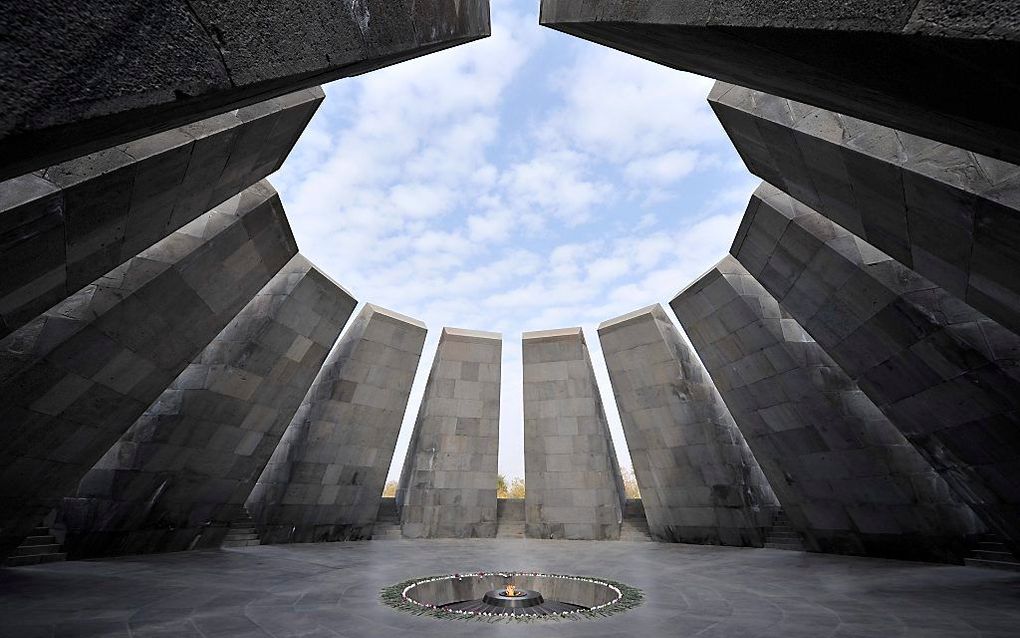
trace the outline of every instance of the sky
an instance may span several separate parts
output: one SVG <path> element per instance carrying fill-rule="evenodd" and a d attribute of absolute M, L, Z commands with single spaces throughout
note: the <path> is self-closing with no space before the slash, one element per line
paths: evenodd
<path fill-rule="evenodd" d="M 680 72 L 539 26 L 536 0 L 491 0 L 492 37 L 324 86 L 326 99 L 281 170 L 271 180 L 280 193 L 301 252 L 363 302 L 373 303 L 425 321 L 429 333 L 390 471 L 391 481 L 398 477 L 442 326 L 503 333 L 499 471 L 507 477 L 524 477 L 521 332 L 583 326 L 621 466 L 632 467 L 595 330 L 600 322 L 654 303 L 663 304 L 721 259 L 728 249 L 756 181 L 747 172 L 706 102 L 712 80 Z"/>

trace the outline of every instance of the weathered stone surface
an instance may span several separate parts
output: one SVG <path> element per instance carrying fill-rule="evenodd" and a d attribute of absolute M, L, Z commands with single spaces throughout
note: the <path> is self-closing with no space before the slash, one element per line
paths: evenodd
<path fill-rule="evenodd" d="M 588 351 L 581 327 L 523 333 L 523 367 L 526 535 L 531 538 L 550 538 L 584 540 L 619 540 L 624 493 L 619 467 Z"/>
<path fill-rule="evenodd" d="M 970 510 L 953 497 L 948 486 L 876 406 L 803 329 L 733 257 L 728 256 L 670 302 L 787 514 L 812 551 L 962 563 L 966 535 L 982 528 Z"/>
<path fill-rule="evenodd" d="M 846 230 L 772 186 L 763 184 L 752 198 L 731 251 L 738 260 L 859 386 L 987 525 L 1013 541 L 1015 548 L 1020 538 L 1020 339 L 1017 335 Z"/>
<path fill-rule="evenodd" d="M 76 496 L 63 499 L 62 518 L 67 531 L 63 547 L 71 557 L 148 553 L 220 546 L 229 524 L 242 514 L 241 508 L 357 303 L 353 297 L 301 255 L 293 257 L 179 376 L 81 480 Z"/>
<path fill-rule="evenodd" d="M 761 547 L 764 541 L 763 529 L 769 525 L 778 506 L 777 498 L 703 366 L 658 303 L 600 324 L 599 334 L 651 534 L 663 541 Z"/>
<path fill-rule="evenodd" d="M 246 503 L 264 543 L 305 542 L 370 539 L 385 482 L 427 332 L 424 323 L 370 304 L 365 306 L 324 364 Z"/>
<path fill-rule="evenodd" d="M 1015 106 L 1020 100 L 1020 6 L 1014 0 L 852 0 L 793 1 L 765 2 L 750 0 L 691 0 L 677 3 L 654 0 L 542 0 L 541 22 L 546 26 L 662 64 L 812 104 L 1020 164 L 1020 129 L 1016 125 Z"/>
<path fill-rule="evenodd" d="M 502 337 L 497 333 L 444 328 L 428 380 L 403 467 L 397 499 L 401 510 L 401 527 L 403 536 L 411 538 L 474 537 L 495 537 L 497 525 L 496 500 Z"/>
<path fill-rule="evenodd" d="M 76 293 L 0 341 L 0 453 L 0 557 L 6 554 L 65 496 L 144 411 L 298 250 L 276 193 L 264 180 L 205 214 Z"/>
<path fill-rule="evenodd" d="M 279 168 L 325 95 L 317 86 L 79 158 L 0 183 L 0 331 L 1 337 L 206 212 Z"/>
<path fill-rule="evenodd" d="M 488 0 L 300 0 L 284 3 L 267 0 L 232 2 L 205 0 L 82 0 L 71 5 L 55 0 L 22 0 L 4 8 L 4 36 L 0 47 L 0 147 L 0 178 L 7 178 L 283 94 L 365 72 L 486 36 L 489 32 Z"/>
<path fill-rule="evenodd" d="M 718 82 L 708 99 L 751 172 L 778 187 L 1015 332 L 1020 332 L 1020 279 L 1015 272 L 1020 260 L 1020 167 L 917 136 L 764 93 Z"/>

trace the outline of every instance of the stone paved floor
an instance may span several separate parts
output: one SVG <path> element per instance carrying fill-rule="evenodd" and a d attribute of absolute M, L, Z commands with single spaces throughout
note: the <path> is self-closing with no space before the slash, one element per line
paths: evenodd
<path fill-rule="evenodd" d="M 514 636 L 609 638 L 668 636 L 677 638 L 856 637 L 1020 637 L 1020 574 L 970 568 L 774 551 L 649 543 L 504 540 L 390 541 L 271 546 L 65 563 L 0 570 L 0 636 L 21 638 L 78 636 L 157 637 L 449 637 Z M 601 575 L 643 588 L 648 598 L 641 607 L 605 619 L 524 624 L 491 624 L 418 617 L 392 610 L 378 602 L 379 588 L 410 577 L 440 573 L 511 569 Z"/>

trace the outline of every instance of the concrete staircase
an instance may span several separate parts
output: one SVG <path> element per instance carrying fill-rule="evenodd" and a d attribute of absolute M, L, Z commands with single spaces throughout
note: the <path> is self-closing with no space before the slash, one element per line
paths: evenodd
<path fill-rule="evenodd" d="M 524 499 L 497 499 L 497 538 L 513 538 L 524 539 L 526 533 Z"/>
<path fill-rule="evenodd" d="M 778 549 L 794 551 L 806 551 L 803 541 L 801 537 L 792 526 L 785 513 L 780 509 L 776 514 L 764 544 L 766 548 Z"/>
<path fill-rule="evenodd" d="M 252 518 L 245 507 L 241 516 L 230 524 L 228 532 L 221 545 L 222 548 L 229 548 L 253 546 L 260 545 L 260 539 Z"/>
<path fill-rule="evenodd" d="M 497 529 L 497 538 L 516 538 L 521 539 L 525 538 L 525 523 L 522 521 L 499 521 Z"/>
<path fill-rule="evenodd" d="M 374 525 L 371 540 L 398 540 L 402 538 L 399 517 L 399 513 L 396 503 L 395 498 L 389 497 L 383 497 L 381 500 L 376 521 Z"/>
<path fill-rule="evenodd" d="M 623 516 L 620 540 L 631 542 L 650 542 L 654 540 L 650 534 L 643 503 L 640 499 L 626 499 L 623 509 Z"/>
<path fill-rule="evenodd" d="M 987 533 L 979 536 L 976 547 L 969 552 L 969 556 L 964 559 L 967 566 L 989 568 L 1020 572 L 1020 561 L 1011 553 L 998 535 L 991 533 Z"/>
<path fill-rule="evenodd" d="M 32 535 L 25 538 L 21 543 L 4 562 L 4 567 L 15 567 L 62 561 L 66 560 L 66 553 L 61 551 L 61 546 L 49 528 L 45 526 L 38 526 L 32 531 Z"/>

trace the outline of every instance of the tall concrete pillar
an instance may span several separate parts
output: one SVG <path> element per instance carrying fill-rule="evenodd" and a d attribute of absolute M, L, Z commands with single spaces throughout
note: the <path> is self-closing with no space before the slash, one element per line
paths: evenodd
<path fill-rule="evenodd" d="M 525 446 L 525 509 L 526 535 L 531 538 L 545 538 L 591 540 L 616 540 L 620 538 L 624 493 L 618 462 L 581 327 L 523 333 L 524 442 Z"/>
<path fill-rule="evenodd" d="M 1014 106 L 1020 97 L 1020 71 L 1016 62 L 1020 54 L 1020 26 L 1014 0 L 955 1 L 941 0 L 856 0 L 852 2 L 736 2 L 732 0 L 665 2 L 658 0 L 542 0 L 540 22 L 546 26 L 671 67 L 812 104 L 1020 164 L 1020 128 L 1016 127 Z"/>
<path fill-rule="evenodd" d="M 764 544 L 763 529 L 769 526 L 778 507 L 776 497 L 704 367 L 658 304 L 601 323 L 598 331 L 651 534 L 661 541 L 760 547 Z"/>
<path fill-rule="evenodd" d="M 82 479 L 75 496 L 63 499 L 62 518 L 67 530 L 63 548 L 73 558 L 219 547 L 230 523 L 240 516 L 243 504 L 357 303 L 353 297 L 301 255 L 292 258 L 178 377 Z"/>
<path fill-rule="evenodd" d="M 298 250 L 276 193 L 267 182 L 260 182 L 185 226 L 0 340 L 0 449 L 0 556 L 6 555 L 65 496 L 144 411 Z"/>
<path fill-rule="evenodd" d="M 370 538 L 427 331 L 423 323 L 368 303 L 353 322 L 323 366 L 246 502 L 264 543 L 358 540 Z"/>
<path fill-rule="evenodd" d="M 793 524 L 813 551 L 962 563 L 966 535 L 981 529 L 972 512 L 953 497 L 947 485 L 879 409 L 807 333 L 733 257 L 728 256 L 672 300 L 671 305 Z"/>
<path fill-rule="evenodd" d="M 752 198 L 731 251 L 738 260 L 859 386 L 985 523 L 1017 544 L 1020 540 L 1020 380 L 1020 337 L 833 222 L 770 185 L 762 185 Z"/>
<path fill-rule="evenodd" d="M 5 7 L 5 35 L 0 48 L 0 146 L 0 180 L 293 91 L 370 71 L 489 35 L 488 0 L 354 0 L 349 2 L 293 0 L 282 6 L 275 1 L 173 0 L 80 0 L 72 10 L 59 0 L 23 0 Z"/>
<path fill-rule="evenodd" d="M 316 87 L 263 102 L 59 164 L 0 183 L 0 273 L 0 336 L 8 334 L 45 310 L 224 201 L 277 170 L 323 99 L 323 91 Z"/>
<path fill-rule="evenodd" d="M 1020 279 L 1014 275 L 1020 260 L 1020 167 L 982 155 L 830 111 L 729 84 L 717 83 L 708 100 L 750 170 L 995 320 L 1020 333 Z"/>
<path fill-rule="evenodd" d="M 444 328 L 426 387 L 403 468 L 398 494 L 402 534 L 408 538 L 479 537 L 495 537 L 497 523 L 496 502 L 502 337 L 499 333 Z"/>

